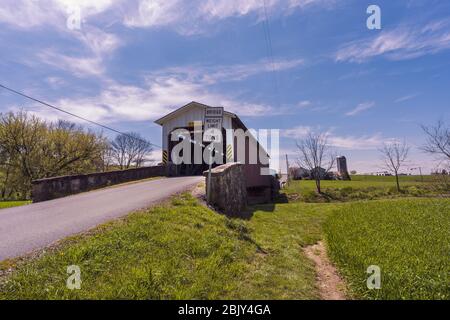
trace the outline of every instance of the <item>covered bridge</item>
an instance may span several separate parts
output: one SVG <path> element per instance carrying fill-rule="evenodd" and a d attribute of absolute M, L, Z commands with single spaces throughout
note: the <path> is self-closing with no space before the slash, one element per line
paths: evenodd
<path fill-rule="evenodd" d="M 223 114 L 222 131 L 222 151 L 222 163 L 239 162 L 243 164 L 247 189 L 249 194 L 259 195 L 263 194 L 267 195 L 271 189 L 272 185 L 273 177 L 267 174 L 269 167 L 268 161 L 263 161 L 261 154 L 268 160 L 268 155 L 266 151 L 254 136 L 250 133 L 245 125 L 236 114 L 224 110 Z M 208 164 L 203 161 L 203 156 L 201 163 L 194 163 L 194 161 L 173 165 L 172 150 L 181 140 L 172 141 L 172 131 L 179 129 L 184 129 L 189 131 L 191 138 L 192 158 L 194 154 L 194 145 L 200 141 L 195 141 L 194 133 L 194 128 L 204 128 L 205 111 L 209 106 L 196 102 L 191 102 L 187 104 L 155 121 L 158 124 L 162 126 L 162 132 L 163 164 L 172 167 L 171 171 L 173 175 L 201 175 L 204 171 L 208 169 Z M 240 129 L 246 133 L 244 145 L 240 140 L 235 133 Z M 252 150 L 257 150 L 256 162 L 251 161 L 252 157 L 249 152 Z M 202 145 L 208 145 L 208 142 L 201 141 Z M 213 164 L 216 166 L 221 164 Z M 261 173 L 265 170 L 265 174 Z"/>

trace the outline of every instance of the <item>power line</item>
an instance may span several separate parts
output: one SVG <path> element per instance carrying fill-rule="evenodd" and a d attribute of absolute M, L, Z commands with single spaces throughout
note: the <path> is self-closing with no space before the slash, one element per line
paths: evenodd
<path fill-rule="evenodd" d="M 161 147 L 148 141 L 135 137 L 127 133 L 122 132 L 118 130 L 88 119 L 65 110 L 50 104 L 38 99 L 32 97 L 8 87 L 1 84 L 0 83 L 0 87 L 11 92 L 43 105 L 51 108 L 79 119 L 90 123 L 111 131 L 140 141 L 148 143 L 158 148 L 162 149 Z"/>
<path fill-rule="evenodd" d="M 273 46 L 271 33 L 270 29 L 270 25 L 268 13 L 266 0 L 263 0 L 264 9 L 265 21 L 263 24 L 263 28 L 265 35 L 266 47 L 272 67 L 272 71 L 274 79 L 275 86 L 275 90 L 277 102 L 279 108 L 281 107 L 280 100 L 280 96 L 276 67 L 273 51 Z"/>

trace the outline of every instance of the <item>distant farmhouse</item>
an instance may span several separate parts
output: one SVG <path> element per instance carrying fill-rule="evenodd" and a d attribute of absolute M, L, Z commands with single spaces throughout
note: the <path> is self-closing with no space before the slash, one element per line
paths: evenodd
<path fill-rule="evenodd" d="M 289 177 L 295 180 L 310 179 L 314 179 L 315 175 L 318 174 L 322 180 L 332 180 L 336 179 L 345 180 L 351 180 L 347 167 L 347 161 L 344 156 L 340 156 L 336 158 L 337 166 L 337 172 L 327 172 L 327 170 L 323 168 L 316 168 L 312 170 L 307 169 L 302 167 L 289 167 Z"/>
<path fill-rule="evenodd" d="M 302 167 L 290 167 L 289 170 L 289 175 L 291 179 L 297 180 L 310 179 L 314 179 L 316 172 L 320 177 L 321 179 L 326 180 L 332 180 L 336 179 L 337 175 L 332 172 L 327 172 L 327 170 L 323 168 L 317 168 L 313 170 L 309 170 Z"/>

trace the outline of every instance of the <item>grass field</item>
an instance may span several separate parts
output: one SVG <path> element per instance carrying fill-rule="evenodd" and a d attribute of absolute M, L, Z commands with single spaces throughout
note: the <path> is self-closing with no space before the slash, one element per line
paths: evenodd
<path fill-rule="evenodd" d="M 295 204 L 295 212 L 290 204 L 280 205 L 275 212 L 267 212 L 265 205 L 255 212 L 251 221 L 233 220 L 217 214 L 202 206 L 191 195 L 184 195 L 173 199 L 170 204 L 132 214 L 125 219 L 109 223 L 88 234 L 65 240 L 62 244 L 36 259 L 3 261 L 0 265 L 0 270 L 15 269 L 12 275 L 0 277 L 0 299 L 115 299 L 119 298 L 142 299 L 270 299 L 309 299 L 318 298 L 315 282 L 315 273 L 311 262 L 301 255 L 300 246 L 314 243 L 321 238 L 321 226 L 331 207 L 318 209 L 316 204 Z M 82 289 L 72 291 L 66 288 L 67 270 L 68 265 L 78 265 L 81 269 Z"/>
<path fill-rule="evenodd" d="M 0 201 L 0 209 L 8 208 L 13 207 L 25 205 L 31 203 L 31 201 Z"/>
<path fill-rule="evenodd" d="M 450 199 L 402 199 L 400 200 L 378 201 L 352 204 L 344 206 L 331 215 L 325 226 L 326 238 L 330 255 L 345 276 L 355 297 L 359 298 L 380 299 L 450 299 Z M 366 270 L 371 265 L 378 265 L 381 269 L 381 290 L 368 290 L 366 284 L 367 275 Z"/>
<path fill-rule="evenodd" d="M 288 202 L 249 207 L 250 220 L 229 219 L 204 207 L 194 198 L 187 194 L 173 198 L 169 203 L 131 214 L 126 218 L 108 223 L 86 234 L 67 239 L 38 257 L 11 260 L 0 263 L 0 299 L 194 299 L 318 299 L 319 295 L 314 264 L 303 255 L 302 247 L 313 244 L 326 237 L 331 256 L 349 284 L 353 298 L 414 298 L 448 298 L 449 199 L 400 197 L 401 193 L 379 197 L 396 198 L 371 201 L 366 200 L 365 188 L 384 190 L 394 184 L 393 177 L 369 177 L 370 181 L 354 179 L 350 182 L 336 181 L 324 181 L 325 190 L 338 190 L 350 187 L 345 198 L 325 201 L 305 198 L 300 194 L 313 188 L 313 181 L 295 181 L 285 190 Z M 382 290 L 369 292 L 365 289 L 366 269 L 371 263 L 382 267 Z M 70 291 L 66 288 L 67 268 L 70 264 L 81 267 L 82 289 Z M 427 184 L 408 177 L 408 181 L 401 182 L 419 188 Z"/>
<path fill-rule="evenodd" d="M 352 181 L 358 181 L 370 183 L 388 183 L 390 184 L 395 183 L 395 176 L 386 176 L 364 175 L 352 175 L 351 178 Z M 408 176 L 399 176 L 400 183 L 408 184 L 408 183 L 412 184 L 416 183 L 431 182 L 435 181 L 435 177 L 431 175 L 425 175 L 421 176 L 415 175 Z"/>
<path fill-rule="evenodd" d="M 386 198 L 411 197 L 435 196 L 444 193 L 450 194 L 450 190 L 443 190 L 433 182 L 435 178 L 431 176 L 402 176 L 400 178 L 400 184 L 402 189 L 400 193 L 396 190 L 395 177 L 373 176 L 362 176 L 354 175 L 351 181 L 321 181 L 323 195 L 318 195 L 315 191 L 315 181 L 309 180 L 294 181 L 287 187 L 286 192 L 293 200 L 299 199 L 306 202 L 326 202 L 345 201 L 368 200 Z"/>

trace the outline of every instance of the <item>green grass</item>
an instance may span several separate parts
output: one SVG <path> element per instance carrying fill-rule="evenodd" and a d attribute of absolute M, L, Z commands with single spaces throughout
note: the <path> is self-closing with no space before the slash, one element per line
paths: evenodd
<path fill-rule="evenodd" d="M 134 213 L 125 219 L 112 222 L 99 228 L 91 235 L 81 236 L 67 240 L 59 248 L 44 255 L 40 258 L 19 266 L 16 272 L 1 287 L 0 298 L 7 299 L 112 299 L 116 298 L 141 299 L 214 299 L 234 291 L 237 284 L 234 280 L 242 274 L 245 262 L 254 246 L 244 237 L 245 231 L 227 227 L 227 219 L 198 205 L 197 201 L 188 196 L 173 199 L 171 205 L 157 207 L 151 210 Z M 77 265 L 81 268 L 82 290 L 72 290 L 66 289 L 66 268 L 70 265 Z"/>
<path fill-rule="evenodd" d="M 368 177 L 364 179 L 359 176 L 351 181 L 324 181 L 324 190 L 342 194 L 337 198 L 304 197 L 314 191 L 314 181 L 293 181 L 285 191 L 289 202 L 250 207 L 251 218 L 247 220 L 226 218 L 200 205 L 196 199 L 187 194 L 174 197 L 169 203 L 130 214 L 126 218 L 110 222 L 87 233 L 67 239 L 38 257 L 11 260 L 0 262 L 0 272 L 12 268 L 13 272 L 0 277 L 0 299 L 270 299 L 319 299 L 314 264 L 303 255 L 302 247 L 313 244 L 326 237 L 332 259 L 349 282 L 352 298 L 411 298 L 415 299 L 440 298 L 449 299 L 448 285 L 450 241 L 449 200 L 428 198 L 408 198 L 371 201 L 358 201 L 367 198 L 367 187 L 371 192 L 370 197 L 401 197 L 405 194 L 384 195 L 382 191 L 394 186 L 393 177 Z M 365 290 L 366 269 L 371 263 L 382 267 L 382 290 L 372 291 Z M 71 291 L 66 288 L 67 270 L 68 265 L 77 265 L 81 267 L 82 289 Z M 420 189 L 429 185 L 406 176 L 401 186 Z"/>
<path fill-rule="evenodd" d="M 354 203 L 343 206 L 329 218 L 325 226 L 326 238 L 330 256 L 337 265 L 348 281 L 351 291 L 356 298 L 381 299 L 450 299 L 450 199 L 402 199 L 400 200 L 387 200 L 370 202 Z M 371 265 L 378 265 L 381 269 L 381 290 L 368 290 L 366 284 L 367 277 L 366 270 Z"/>
<path fill-rule="evenodd" d="M 395 183 L 395 177 L 393 176 L 385 176 L 365 175 L 352 175 L 351 177 L 352 181 L 357 181 L 381 183 L 383 182 L 390 183 L 390 184 Z M 412 175 L 410 176 L 399 176 L 400 183 L 414 183 L 431 182 L 435 181 L 435 177 L 431 175 L 426 175 L 420 176 L 416 175 Z"/>
<path fill-rule="evenodd" d="M 445 193 L 449 194 L 449 190 L 443 190 L 432 183 L 434 178 L 431 176 L 424 176 L 424 182 L 421 181 L 421 177 L 417 176 L 400 176 L 401 192 L 399 193 L 396 188 L 395 177 L 369 176 L 353 176 L 351 181 L 324 180 L 321 183 L 323 195 L 316 194 L 315 181 L 309 180 L 291 181 L 285 192 L 291 200 L 300 200 L 306 202 L 330 202 L 343 201 L 370 200 L 386 198 L 435 196 Z"/>
<path fill-rule="evenodd" d="M 0 209 L 8 208 L 13 207 L 25 205 L 31 203 L 31 201 L 0 201 Z"/>
<path fill-rule="evenodd" d="M 301 245 L 315 243 L 321 236 L 321 226 L 329 210 L 311 204 L 281 205 L 273 212 L 267 211 L 267 206 L 258 207 L 251 221 L 231 220 L 202 206 L 190 194 L 174 198 L 169 204 L 131 214 L 127 218 L 106 224 L 87 234 L 67 239 L 57 247 L 34 259 L 3 261 L 3 269 L 14 268 L 14 272 L 0 279 L 0 299 L 216 299 L 256 299 L 317 299 L 314 266 L 301 255 Z M 66 288 L 67 270 L 68 265 L 77 265 L 81 268 L 82 290 L 72 290 Z"/>
<path fill-rule="evenodd" d="M 253 216 L 248 223 L 252 238 L 266 253 L 258 254 L 252 261 L 245 280 L 241 284 L 240 288 L 235 298 L 268 299 L 315 299 L 319 297 L 316 285 L 316 276 L 314 266 L 302 253 L 302 246 L 314 244 L 322 238 L 322 226 L 334 206 L 325 204 L 290 203 L 292 204 L 277 204 L 275 209 L 272 213 L 267 206 L 257 206 Z"/>

